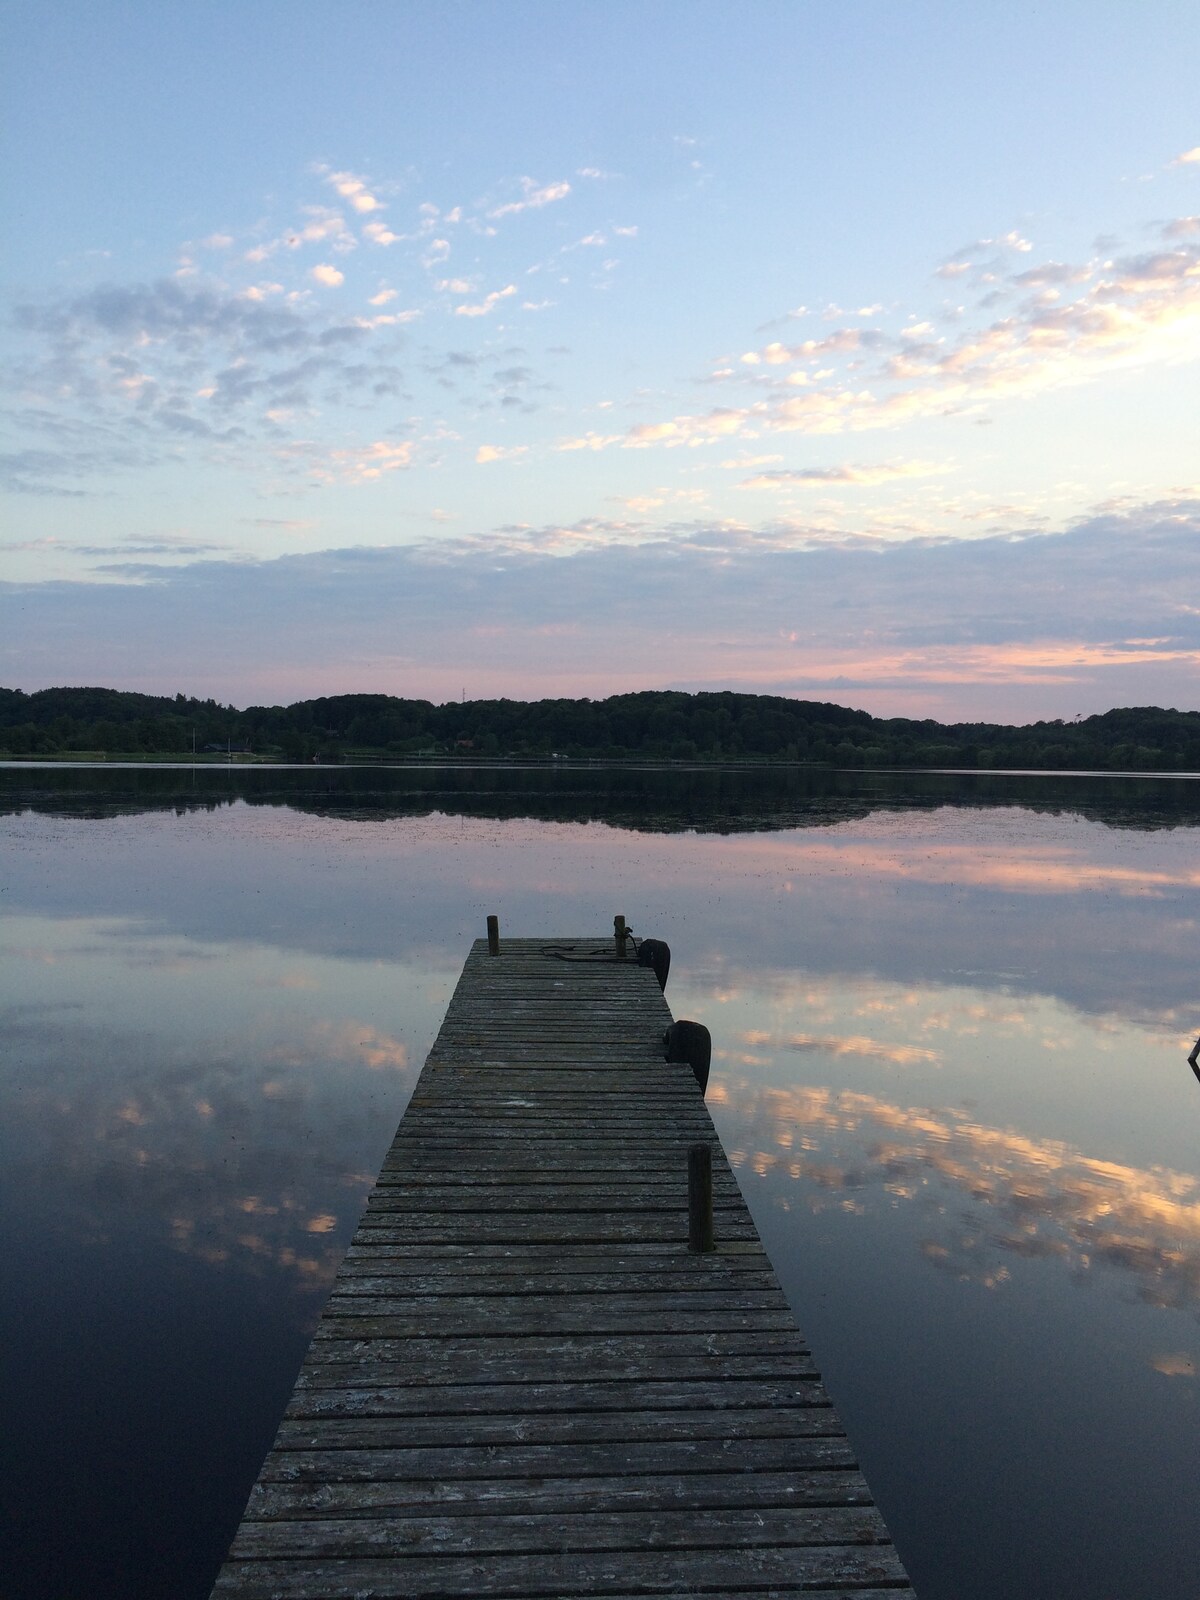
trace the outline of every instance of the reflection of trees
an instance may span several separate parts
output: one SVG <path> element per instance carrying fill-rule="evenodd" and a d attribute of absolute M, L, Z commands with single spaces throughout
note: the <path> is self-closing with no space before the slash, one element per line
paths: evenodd
<path fill-rule="evenodd" d="M 922 1253 L 939 1268 L 994 1284 L 1008 1274 L 996 1265 L 1003 1254 L 1059 1260 L 1076 1278 L 1084 1279 L 1097 1265 L 1119 1270 L 1134 1284 L 1138 1298 L 1159 1307 L 1195 1308 L 1200 1301 L 1200 1176 L 1162 1167 L 1140 1168 L 1090 1157 L 1062 1141 L 1039 1139 L 974 1122 L 964 1110 L 903 1107 L 871 1095 L 820 1088 L 766 1089 L 745 1081 L 710 1088 L 709 1101 L 728 1108 L 730 1156 L 735 1165 L 805 1183 L 816 1205 L 862 1200 L 872 1190 L 925 1206 L 937 1236 L 925 1239 Z M 938 1217 L 939 1191 L 951 1191 L 954 1219 Z"/>
<path fill-rule="evenodd" d="M 1039 775 L 836 772 L 795 768 L 672 768 L 579 764 L 549 767 L 477 766 L 254 768 L 11 768 L 0 772 L 0 815 L 27 810 L 62 816 L 99 817 L 159 811 L 215 810 L 236 803 L 282 807 L 313 815 L 376 820 L 443 813 L 493 819 L 596 821 L 641 832 L 712 831 L 735 833 L 834 826 L 882 812 L 931 811 L 943 806 L 1004 807 L 1084 817 L 1114 828 L 1149 829 L 1200 826 L 1200 786 L 1183 780 Z"/>

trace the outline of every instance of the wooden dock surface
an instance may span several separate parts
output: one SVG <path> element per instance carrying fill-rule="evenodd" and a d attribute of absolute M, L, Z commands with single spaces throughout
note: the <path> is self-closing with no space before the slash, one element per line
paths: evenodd
<path fill-rule="evenodd" d="M 337 1280 L 213 1595 L 304 1600 L 446 1600 L 451 1597 L 785 1596 L 894 1600 L 913 1593 L 757 1235 L 690 1068 L 663 1062 L 661 1038 L 672 1018 L 652 971 L 614 957 L 614 940 L 503 940 L 498 957 L 476 941 Z M 688 1253 L 687 1148 L 702 1141 L 712 1146 L 717 1252 Z"/>

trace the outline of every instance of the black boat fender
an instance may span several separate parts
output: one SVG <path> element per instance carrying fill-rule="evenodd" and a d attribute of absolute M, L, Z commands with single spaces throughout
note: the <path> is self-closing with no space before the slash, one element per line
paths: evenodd
<path fill-rule="evenodd" d="M 660 986 L 660 990 L 665 991 L 671 960 L 670 948 L 665 941 L 651 938 L 646 938 L 641 941 L 637 951 L 637 961 L 639 966 L 652 968 Z"/>
<path fill-rule="evenodd" d="M 702 1094 L 706 1091 L 711 1061 L 711 1035 L 706 1027 L 693 1021 L 682 1020 L 675 1022 L 666 1029 L 663 1038 L 664 1059 L 670 1063 L 684 1063 L 691 1067 Z"/>

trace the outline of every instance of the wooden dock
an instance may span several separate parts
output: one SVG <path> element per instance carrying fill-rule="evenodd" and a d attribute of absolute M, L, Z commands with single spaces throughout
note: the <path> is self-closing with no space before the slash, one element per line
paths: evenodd
<path fill-rule="evenodd" d="M 476 941 L 343 1265 L 213 1595 L 305 1600 L 446 1600 L 450 1597 L 808 1596 L 890 1600 L 913 1593 L 757 1235 L 690 1068 L 663 1061 L 662 1036 L 672 1018 L 652 971 L 615 956 L 613 940 L 503 940 L 498 956 Z M 688 1146 L 712 1147 L 716 1252 L 688 1252 Z"/>

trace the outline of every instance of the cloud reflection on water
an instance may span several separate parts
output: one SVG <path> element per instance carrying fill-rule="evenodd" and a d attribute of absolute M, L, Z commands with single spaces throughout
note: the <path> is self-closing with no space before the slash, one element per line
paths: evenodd
<path fill-rule="evenodd" d="M 916 1548 L 950 1503 L 972 1536 L 1041 1550 L 1037 1506 L 1101 1532 L 1153 1512 L 1194 1547 L 1190 1503 L 1169 1493 L 1194 1458 L 1194 1340 L 1200 1264 L 1193 1079 L 1182 1063 L 1196 1031 L 1197 810 L 1180 785 L 1027 785 L 1039 806 L 979 803 L 994 791 L 967 783 L 968 804 L 929 806 L 928 785 L 845 778 L 854 794 L 786 792 L 755 802 L 749 781 L 723 774 L 684 784 L 665 822 L 634 772 L 571 778 L 599 798 L 589 817 L 512 817 L 532 776 L 510 773 L 504 795 L 473 795 L 484 816 L 453 814 L 455 795 L 391 803 L 388 775 L 328 772 L 220 776 L 259 798 L 208 809 L 63 816 L 70 807 L 5 816 L 4 925 L 15 1006 L 0 1016 L 0 1209 L 17 1287 L 15 1328 L 38 1331 L 17 1369 L 32 1396 L 22 1440 L 28 1457 L 94 1412 L 95 1440 L 74 1453 L 91 1474 L 132 1410 L 168 1457 L 181 1436 L 208 1451 L 193 1522 L 206 1526 L 224 1463 L 241 1447 L 245 1483 L 227 1486 L 231 1527 L 288 1392 L 322 1293 L 349 1236 L 473 935 L 493 909 L 513 933 L 600 932 L 616 910 L 673 947 L 670 1006 L 711 1026 L 716 1050 L 709 1099 L 779 1271 L 823 1364 L 836 1371 L 838 1403 Z M 190 1408 L 162 1413 L 176 1390 L 159 1357 L 179 1349 L 205 1377 Z M 68 1330 L 59 1356 L 78 1386 L 45 1381 L 42 1329 Z M 110 780 L 122 792 L 168 782 L 139 772 Z M 562 797 L 557 773 L 532 798 L 538 807 Z M 84 1396 L 83 1406 L 45 1410 L 49 1394 Z M 127 1352 L 137 1346 L 138 1385 L 129 1388 Z M 78 1527 L 85 1545 L 111 1516 Z M 209 775 L 185 776 L 201 796 Z"/>
<path fill-rule="evenodd" d="M 962 828 L 964 819 L 948 811 L 903 818 L 877 814 L 862 820 L 831 822 L 835 837 L 816 837 L 800 832 L 772 836 L 752 835 L 726 840 L 723 852 L 730 875 L 751 856 L 759 869 L 776 866 L 785 893 L 803 886 L 795 880 L 813 874 L 828 877 L 851 876 L 878 883 L 896 880 L 915 884 L 950 885 L 1049 896 L 1101 893 L 1123 896 L 1160 896 L 1179 889 L 1200 889 L 1200 871 L 1190 856 L 1145 867 L 1103 859 L 1085 823 L 1068 823 L 1060 840 L 1035 842 L 1015 836 L 1024 821 L 1019 815 L 970 819 L 979 837 L 958 841 L 936 836 L 947 828 Z"/>
<path fill-rule="evenodd" d="M 919 984 L 969 966 L 989 984 L 1056 994 L 1086 1010 L 1152 1017 L 1195 993 L 1195 964 L 1189 954 L 1200 918 L 1195 785 L 1119 780 L 918 780 L 914 791 L 885 775 L 654 774 L 573 768 L 568 772 L 292 772 L 103 774 L 127 804 L 151 807 L 145 814 L 92 818 L 32 811 L 8 824 L 21 840 L 8 865 L 10 905 L 34 911 L 58 906 L 141 921 L 148 935 L 176 935 L 179 951 L 236 938 L 312 956 L 347 955 L 444 967 L 447 994 L 467 939 L 480 929 L 484 910 L 500 910 L 505 928 L 572 932 L 608 924 L 620 904 L 636 928 L 671 942 L 679 971 L 728 979 L 733 951 L 760 971 L 797 964 L 830 972 L 874 972 Z M 55 787 L 73 777 L 1 773 L 0 789 L 53 807 Z M 216 803 L 228 785 L 247 796 L 218 811 L 163 812 L 172 782 Z M 455 814 L 460 807 L 518 811 L 524 806 L 590 815 L 591 821 Z M 57 885 L 69 872 L 69 898 Z"/>
<path fill-rule="evenodd" d="M 994 1285 L 1005 1277 L 997 1264 L 1003 1252 L 1027 1258 L 1056 1259 L 1078 1280 L 1102 1266 L 1122 1273 L 1139 1299 L 1153 1306 L 1192 1310 L 1200 1299 L 1200 1176 L 1161 1165 L 1145 1168 L 1092 1156 L 1063 1140 L 1039 1138 L 978 1122 L 965 1109 L 906 1106 L 876 1095 L 826 1087 L 770 1087 L 742 1079 L 715 1084 L 708 1095 L 715 1108 L 725 1109 L 738 1142 L 729 1152 L 734 1167 L 801 1182 L 810 1209 L 849 1202 L 855 1208 L 871 1195 L 921 1207 L 922 1252 L 935 1267 Z"/>
<path fill-rule="evenodd" d="M 208 1264 L 256 1275 L 275 1270 L 304 1295 L 323 1286 L 336 1268 L 414 1077 L 410 1043 L 386 1023 L 402 1015 L 409 982 L 403 970 L 389 972 L 387 1005 L 371 1005 L 374 967 L 243 945 L 202 944 L 154 934 L 130 919 L 17 917 L 7 923 L 6 966 L 18 976 L 23 1000 L 0 1009 L 7 1063 L 0 1075 L 6 1178 L 30 1198 L 53 1191 L 52 1225 L 96 1246 L 128 1248 L 131 1234 Z M 423 1007 L 415 1002 L 404 1019 L 419 1032 Z M 359 1006 L 380 1013 L 374 1022 L 360 1021 Z"/>

